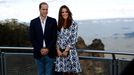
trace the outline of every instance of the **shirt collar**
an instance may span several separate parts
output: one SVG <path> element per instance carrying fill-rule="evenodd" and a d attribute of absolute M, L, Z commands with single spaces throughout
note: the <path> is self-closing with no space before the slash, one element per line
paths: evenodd
<path fill-rule="evenodd" d="M 47 18 L 47 15 L 44 20 L 43 22 L 41 18 L 42 17 L 39 17 L 42 24 L 43 23 L 44 24 Z"/>

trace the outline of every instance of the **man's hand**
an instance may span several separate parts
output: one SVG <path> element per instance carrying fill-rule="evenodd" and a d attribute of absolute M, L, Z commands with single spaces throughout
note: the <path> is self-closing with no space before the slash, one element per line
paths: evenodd
<path fill-rule="evenodd" d="M 41 48 L 40 52 L 41 52 L 42 55 L 47 55 L 49 51 L 47 48 Z"/>

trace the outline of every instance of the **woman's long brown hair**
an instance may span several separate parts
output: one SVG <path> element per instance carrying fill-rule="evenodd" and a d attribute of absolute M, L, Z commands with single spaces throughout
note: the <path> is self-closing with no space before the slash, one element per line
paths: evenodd
<path fill-rule="evenodd" d="M 64 21 L 65 21 L 63 17 L 62 16 L 62 10 L 63 8 L 67 9 L 68 16 L 67 21 L 67 23 L 65 27 L 63 28 L 69 28 L 71 26 L 73 18 L 72 20 L 72 14 L 69 8 L 65 5 L 64 5 L 60 7 L 58 18 L 58 30 L 60 31 L 63 25 L 64 25 Z"/>

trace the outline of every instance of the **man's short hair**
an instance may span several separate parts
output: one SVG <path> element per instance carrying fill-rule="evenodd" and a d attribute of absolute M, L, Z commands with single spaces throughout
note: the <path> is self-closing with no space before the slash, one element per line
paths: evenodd
<path fill-rule="evenodd" d="M 41 2 L 39 5 L 39 9 L 41 9 L 41 5 L 43 5 L 43 4 L 48 6 L 49 5 L 45 2 Z"/>

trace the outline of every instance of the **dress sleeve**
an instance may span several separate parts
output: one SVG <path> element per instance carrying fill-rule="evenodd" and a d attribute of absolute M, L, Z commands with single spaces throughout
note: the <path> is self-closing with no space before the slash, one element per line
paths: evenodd
<path fill-rule="evenodd" d="M 77 41 L 77 37 L 78 27 L 77 23 L 73 23 L 71 29 L 71 35 L 69 39 L 68 38 L 68 43 L 67 47 L 72 48 L 74 48 L 76 44 Z"/>

